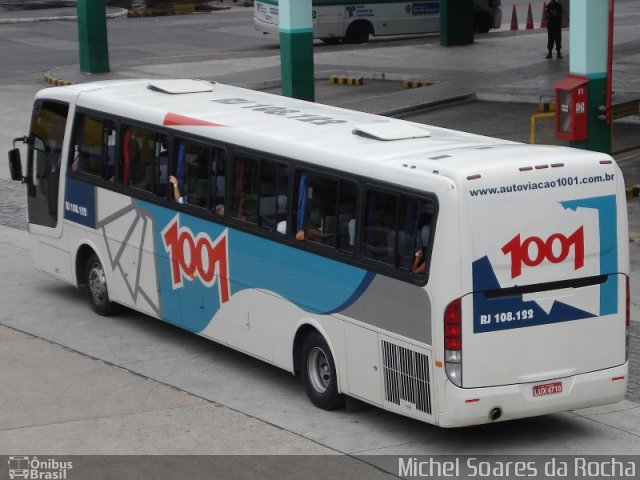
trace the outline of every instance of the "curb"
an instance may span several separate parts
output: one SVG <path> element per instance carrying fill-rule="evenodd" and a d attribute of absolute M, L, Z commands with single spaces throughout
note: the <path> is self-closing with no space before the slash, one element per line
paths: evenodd
<path fill-rule="evenodd" d="M 403 80 L 402 83 L 402 87 L 405 89 L 412 89 L 426 87 L 433 85 L 438 82 L 431 82 L 424 80 Z"/>
<path fill-rule="evenodd" d="M 404 116 L 441 107 L 447 105 L 462 104 L 476 99 L 476 93 L 469 93 L 421 103 L 417 103 L 409 106 L 378 112 L 375 114 L 397 118 L 401 118 Z"/>
<path fill-rule="evenodd" d="M 30 23 L 46 21 L 77 21 L 77 15 L 66 15 L 64 16 L 36 17 L 12 18 L 0 18 L 0 24 L 7 24 Z M 115 12 L 106 14 L 106 19 L 123 18 L 127 16 L 127 9 L 116 7 L 110 7 L 118 10 Z"/>
<path fill-rule="evenodd" d="M 345 85 L 356 86 L 360 86 L 364 85 L 364 80 L 362 76 L 355 76 L 335 75 L 331 74 L 328 79 L 328 83 L 333 84 Z"/>
<path fill-rule="evenodd" d="M 192 9 L 186 8 L 182 9 L 166 8 L 152 8 L 140 10 L 130 9 L 127 10 L 127 18 L 138 18 L 162 16 L 174 16 L 198 14 L 209 13 L 216 11 L 222 11 L 231 10 L 233 6 L 217 7 L 209 7 L 205 9 L 199 9 L 194 5 Z"/>

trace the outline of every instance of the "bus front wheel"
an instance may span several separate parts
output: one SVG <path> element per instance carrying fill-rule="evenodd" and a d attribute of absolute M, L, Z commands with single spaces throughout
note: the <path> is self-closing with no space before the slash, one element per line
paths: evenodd
<path fill-rule="evenodd" d="M 89 301 L 92 308 L 97 314 L 104 316 L 110 316 L 118 312 L 118 306 L 110 300 L 107 285 L 106 274 L 102 265 L 96 254 L 92 252 L 87 261 L 85 271 L 85 280 Z"/>
<path fill-rule="evenodd" d="M 338 393 L 335 363 L 328 345 L 323 337 L 317 331 L 306 337 L 302 347 L 300 364 L 302 369 L 302 379 L 305 390 L 309 398 L 314 405 L 325 410 L 332 410 L 344 407 L 344 396 Z"/>

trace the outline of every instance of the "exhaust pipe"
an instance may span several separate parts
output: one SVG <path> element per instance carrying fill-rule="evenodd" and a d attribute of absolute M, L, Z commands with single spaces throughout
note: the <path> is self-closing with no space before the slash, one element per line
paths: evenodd
<path fill-rule="evenodd" d="M 496 407 L 492 409 L 491 409 L 489 413 L 489 418 L 493 421 L 497 421 L 502 415 L 502 411 L 501 407 Z"/>

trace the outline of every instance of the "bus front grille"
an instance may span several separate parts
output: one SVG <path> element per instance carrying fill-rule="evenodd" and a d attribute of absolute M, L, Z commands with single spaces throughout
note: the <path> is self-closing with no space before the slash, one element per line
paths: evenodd
<path fill-rule="evenodd" d="M 382 342 L 385 397 L 386 401 L 399 405 L 410 406 L 406 404 L 415 405 L 415 409 L 431 415 L 430 386 L 429 361 L 428 356 L 383 340 Z"/>

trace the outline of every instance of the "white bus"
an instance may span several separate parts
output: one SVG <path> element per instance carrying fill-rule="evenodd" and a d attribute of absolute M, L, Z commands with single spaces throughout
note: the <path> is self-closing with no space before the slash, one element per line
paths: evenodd
<path fill-rule="evenodd" d="M 371 35 L 375 36 L 438 33 L 440 29 L 440 0 L 411 1 L 407 0 L 368 0 L 364 1 L 348 0 L 313 0 L 312 7 L 314 38 L 319 38 L 326 43 L 337 43 L 342 41 L 349 43 L 365 43 Z M 501 0 L 474 0 L 474 28 L 476 32 L 485 33 L 492 29 L 500 28 L 502 21 L 502 9 Z M 278 0 L 255 0 L 254 5 L 254 26 L 260 33 L 279 34 Z"/>
<path fill-rule="evenodd" d="M 346 395 L 394 412 L 445 427 L 487 423 L 616 402 L 625 396 L 628 369 L 629 267 L 627 212 L 622 174 L 611 156 L 562 147 L 532 146 L 321 105 L 204 81 L 178 80 L 122 80 L 44 89 L 35 98 L 24 179 L 17 149 L 11 152 L 12 177 L 27 182 L 30 239 L 35 267 L 75 286 L 86 286 L 91 307 L 99 314 L 113 314 L 123 305 L 181 327 L 300 375 L 311 402 L 324 409 L 340 408 Z"/>

